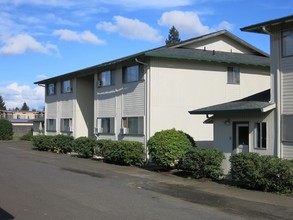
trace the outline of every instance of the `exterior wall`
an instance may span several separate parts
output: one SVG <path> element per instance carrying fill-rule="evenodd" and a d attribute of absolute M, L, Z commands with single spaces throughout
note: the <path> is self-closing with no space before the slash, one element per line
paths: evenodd
<path fill-rule="evenodd" d="M 194 44 L 187 45 L 188 48 L 200 49 L 205 50 L 203 49 L 210 50 L 221 51 L 226 52 L 241 53 L 248 54 L 252 54 L 252 53 L 248 48 L 244 46 L 239 44 L 239 42 L 236 42 L 230 38 L 224 35 L 222 35 L 212 38 L 210 38 L 203 40 L 202 41 L 193 43 Z"/>
<path fill-rule="evenodd" d="M 217 114 L 214 119 L 214 147 L 222 151 L 223 151 L 226 158 L 223 162 L 222 167 L 226 175 L 230 169 L 230 164 L 229 159 L 232 154 L 237 152 L 233 152 L 233 139 L 236 137 L 233 137 L 233 122 L 248 122 L 249 126 L 249 152 L 254 152 L 258 153 L 262 155 L 273 155 L 277 156 L 277 150 L 274 143 L 274 129 L 273 131 L 274 123 L 274 113 L 273 111 L 266 113 L 251 113 L 235 114 L 237 113 L 232 114 L 230 113 L 225 115 L 223 114 Z M 259 149 L 255 148 L 255 124 L 261 122 L 267 122 L 267 149 Z M 230 121 L 230 124 L 228 125 L 225 124 L 226 119 Z"/>
<path fill-rule="evenodd" d="M 77 85 L 76 94 L 77 98 L 76 100 L 76 104 L 74 109 L 73 126 L 73 132 L 75 137 L 86 136 L 93 136 L 94 126 L 94 77 L 93 75 L 90 77 L 83 78 L 79 78 L 78 77 L 76 87 Z"/>
<path fill-rule="evenodd" d="M 213 126 L 209 124 L 202 124 L 207 117 L 203 115 L 190 115 L 187 111 L 200 108 L 230 101 L 239 99 L 256 93 L 268 89 L 270 84 L 270 79 L 268 73 L 269 70 L 264 68 L 253 68 L 246 66 L 240 66 L 240 85 L 227 83 L 227 69 L 228 65 L 188 61 L 164 59 L 152 59 L 151 64 L 149 84 L 150 84 L 150 96 L 149 101 L 150 107 L 149 111 L 150 129 L 150 137 L 159 130 L 174 128 L 182 130 L 188 133 L 197 141 L 213 141 Z"/>
<path fill-rule="evenodd" d="M 282 130 L 283 126 L 282 115 L 284 114 L 289 115 L 293 115 L 293 63 L 293 57 L 282 57 L 282 52 L 281 31 L 290 28 L 292 29 L 292 23 L 289 22 L 282 25 L 272 26 L 274 27 L 270 30 L 271 34 L 271 68 L 272 74 L 271 78 L 272 94 L 272 101 L 276 103 L 275 120 L 276 123 L 274 128 L 275 136 L 275 144 L 278 150 L 278 157 L 289 159 L 293 159 L 293 142 L 284 142 L 282 139 L 283 132 Z"/>
<path fill-rule="evenodd" d="M 13 135 L 19 137 L 20 137 L 29 133 L 33 128 L 33 123 L 12 123 L 13 129 Z"/>
<path fill-rule="evenodd" d="M 61 93 L 61 83 L 60 81 L 56 82 L 56 93 L 53 95 L 48 96 L 47 94 L 45 97 L 45 128 L 47 127 L 46 124 L 46 120 L 49 119 L 56 119 L 56 131 L 54 132 L 45 130 L 45 134 L 48 135 L 54 135 L 59 134 L 61 133 L 60 128 L 61 127 L 60 122 L 61 118 L 70 118 L 74 119 L 74 109 L 76 102 L 76 79 L 72 80 L 72 92 L 68 93 Z M 74 131 L 73 133 L 73 137 L 75 135 Z M 72 123 L 74 124 L 74 120 Z"/>
<path fill-rule="evenodd" d="M 122 70 L 123 66 L 119 65 L 114 69 L 112 69 L 113 76 L 114 82 L 112 86 L 98 87 L 100 88 L 95 87 L 95 97 L 94 95 L 95 105 L 94 107 L 95 111 L 94 115 L 95 121 L 95 127 L 98 127 L 97 118 L 114 118 L 114 134 L 100 134 L 96 137 L 100 139 L 125 140 L 129 140 L 138 141 L 145 143 L 146 139 L 146 135 L 140 135 L 122 134 L 122 117 L 145 117 L 145 111 L 146 107 L 145 98 L 145 77 L 141 80 L 136 82 L 124 83 L 122 81 Z M 97 82 L 97 73 L 95 77 L 95 82 Z M 146 130 L 146 123 L 144 123 L 144 130 Z M 144 72 L 146 72 L 148 68 L 144 68 Z M 133 63 L 133 66 L 139 63 Z"/>

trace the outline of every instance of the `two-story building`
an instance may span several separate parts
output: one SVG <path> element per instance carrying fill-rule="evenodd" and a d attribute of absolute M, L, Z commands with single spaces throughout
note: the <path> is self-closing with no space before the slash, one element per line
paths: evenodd
<path fill-rule="evenodd" d="M 210 120 L 214 125 L 214 146 L 224 151 L 227 160 L 224 161 L 223 167 L 227 173 L 230 167 L 229 158 L 232 153 L 243 152 L 256 152 L 262 155 L 273 155 L 282 158 L 289 159 L 293 159 L 293 15 L 273 20 L 242 28 L 243 31 L 253 32 L 270 35 L 271 59 L 271 89 L 239 100 L 202 108 L 190 111 L 191 114 L 200 114 L 213 115 Z"/>
<path fill-rule="evenodd" d="M 96 135 L 97 138 L 119 140 L 136 140 L 145 143 L 157 131 L 174 128 L 189 133 L 199 145 L 206 145 L 213 140 L 213 126 L 201 124 L 205 117 L 201 115 L 190 117 L 188 110 L 242 98 L 269 88 L 270 84 L 269 69 L 269 55 L 249 44 L 227 31 L 223 30 L 184 41 L 170 47 L 166 46 L 142 52 L 77 71 L 36 82 L 46 86 L 45 107 L 45 134 L 52 135 L 61 133 L 71 135 L 75 137 Z"/>

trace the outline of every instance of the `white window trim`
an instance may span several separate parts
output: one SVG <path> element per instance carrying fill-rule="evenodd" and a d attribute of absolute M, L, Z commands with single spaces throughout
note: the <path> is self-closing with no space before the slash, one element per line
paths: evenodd
<path fill-rule="evenodd" d="M 142 116 L 128 116 L 126 117 L 122 117 L 122 130 L 127 129 L 128 129 L 128 133 L 126 134 L 131 135 L 144 135 L 144 117 Z M 129 118 L 136 118 L 138 121 L 137 128 L 137 132 L 132 133 L 131 130 L 133 129 L 129 128 Z"/>
<path fill-rule="evenodd" d="M 240 85 L 240 67 L 236 66 L 230 66 L 228 67 L 227 68 L 227 84 L 236 85 Z M 232 71 L 229 71 L 229 69 L 232 69 Z M 230 77 L 231 75 L 232 73 L 232 77 Z"/>
<path fill-rule="evenodd" d="M 113 117 L 98 117 L 97 120 L 97 128 L 101 131 L 100 134 L 107 134 L 112 135 L 110 134 L 115 134 L 115 118 Z M 103 126 L 103 119 L 109 119 L 110 121 L 110 131 L 108 132 L 107 133 Z M 103 129 L 100 129 L 101 128 Z"/>

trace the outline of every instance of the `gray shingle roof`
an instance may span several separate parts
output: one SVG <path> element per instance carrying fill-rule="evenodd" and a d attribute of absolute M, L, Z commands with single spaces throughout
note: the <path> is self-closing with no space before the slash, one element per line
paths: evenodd
<path fill-rule="evenodd" d="M 261 92 L 251 96 L 235 101 L 225 103 L 211 106 L 194 110 L 188 112 L 191 114 L 213 114 L 223 112 L 264 112 L 266 107 L 272 106 L 272 108 L 274 104 L 270 103 L 270 90 L 266 90 L 266 91 Z"/>
<path fill-rule="evenodd" d="M 271 20 L 264 22 L 256 24 L 241 28 L 241 31 L 253 32 L 267 34 L 265 30 L 262 28 L 265 27 L 272 26 L 287 22 L 292 21 L 293 21 L 293 15 L 289 15 L 289 16 L 284 17 L 272 20 Z"/>
<path fill-rule="evenodd" d="M 163 48 L 151 51 L 145 53 L 146 56 L 157 57 L 171 58 L 180 59 L 187 59 L 201 61 L 213 62 L 233 64 L 237 64 L 252 65 L 268 67 L 270 66 L 270 59 L 267 57 L 253 55 L 247 54 L 236 53 L 216 51 L 212 51 L 196 49 L 184 48 Z"/>

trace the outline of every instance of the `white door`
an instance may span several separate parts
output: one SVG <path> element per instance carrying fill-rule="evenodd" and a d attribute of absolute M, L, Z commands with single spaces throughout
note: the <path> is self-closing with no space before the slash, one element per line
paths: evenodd
<path fill-rule="evenodd" d="M 249 152 L 249 125 L 247 124 L 237 124 L 236 127 L 236 137 L 237 153 L 245 152 Z"/>

